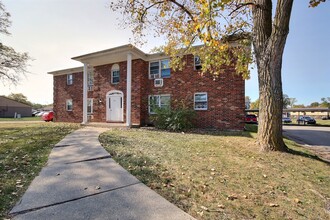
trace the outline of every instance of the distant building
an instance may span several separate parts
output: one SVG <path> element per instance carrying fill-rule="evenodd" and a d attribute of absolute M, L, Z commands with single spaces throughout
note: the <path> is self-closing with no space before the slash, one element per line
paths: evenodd
<path fill-rule="evenodd" d="M 32 107 L 28 105 L 11 99 L 4 96 L 0 96 L 0 118 L 5 118 L 14 117 L 20 114 L 21 117 L 30 117 L 32 114 Z"/>
<path fill-rule="evenodd" d="M 329 118 L 330 110 L 329 108 L 323 108 L 317 107 L 319 108 L 300 108 L 284 109 L 283 112 L 285 113 L 289 113 L 291 118 L 297 118 L 300 116 L 310 116 L 315 118 L 316 119 L 320 119 L 324 117 Z"/>

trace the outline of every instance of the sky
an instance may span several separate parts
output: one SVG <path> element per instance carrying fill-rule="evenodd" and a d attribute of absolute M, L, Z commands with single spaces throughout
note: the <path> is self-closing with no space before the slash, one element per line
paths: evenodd
<path fill-rule="evenodd" d="M 50 105 L 53 101 L 53 77 L 46 72 L 81 66 L 82 64 L 70 59 L 73 57 L 130 43 L 132 36 L 131 31 L 123 28 L 118 25 L 123 15 L 112 12 L 107 6 L 111 0 L 1 0 L 11 15 L 12 25 L 9 29 L 11 36 L 0 35 L 0 39 L 3 44 L 13 47 L 17 52 L 28 52 L 33 59 L 29 62 L 28 73 L 21 81 L 18 86 L 5 86 L 0 83 L 0 95 L 8 95 L 12 93 L 23 93 L 31 102 Z M 330 2 L 323 3 L 316 8 L 308 8 L 308 0 L 295 0 L 293 8 L 290 25 L 290 31 L 284 52 L 282 72 L 283 92 L 292 98 L 297 98 L 297 104 L 308 105 L 313 102 L 318 101 L 323 97 L 330 97 L 330 66 Z M 250 97 L 252 101 L 258 99 L 258 84 L 256 68 L 251 71 L 251 78 L 246 81 L 245 95 Z M 151 49 L 164 43 L 163 39 L 148 38 L 146 44 L 139 48 L 145 52 L 150 52 Z"/>

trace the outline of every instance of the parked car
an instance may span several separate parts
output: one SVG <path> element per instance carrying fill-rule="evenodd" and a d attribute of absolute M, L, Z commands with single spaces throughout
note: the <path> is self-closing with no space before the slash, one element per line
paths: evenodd
<path fill-rule="evenodd" d="M 40 112 L 36 114 L 35 115 L 35 116 L 40 117 L 46 112 L 40 111 L 42 112 Z"/>
<path fill-rule="evenodd" d="M 297 123 L 299 124 L 301 123 L 306 124 L 316 124 L 316 123 L 315 119 L 309 116 L 301 116 L 297 119 Z"/>
<path fill-rule="evenodd" d="M 258 123 L 257 118 L 257 116 L 253 114 L 249 114 L 245 116 L 245 123 L 257 124 Z"/>
<path fill-rule="evenodd" d="M 39 111 L 32 111 L 32 117 L 35 117 L 36 115 L 37 113 L 38 115 Z"/>
<path fill-rule="evenodd" d="M 282 123 L 292 123 L 292 122 L 291 118 L 287 117 L 283 117 L 282 119 Z"/>
<path fill-rule="evenodd" d="M 322 116 L 322 120 L 326 120 L 330 119 L 330 117 L 326 116 Z"/>
<path fill-rule="evenodd" d="M 42 119 L 47 122 L 52 121 L 53 121 L 54 114 L 53 111 L 49 111 L 51 112 L 47 112 L 42 115 Z"/>

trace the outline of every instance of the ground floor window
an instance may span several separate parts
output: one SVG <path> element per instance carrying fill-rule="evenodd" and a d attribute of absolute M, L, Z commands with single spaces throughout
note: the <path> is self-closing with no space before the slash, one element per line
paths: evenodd
<path fill-rule="evenodd" d="M 72 99 L 67 99 L 66 102 L 66 110 L 68 111 L 72 111 L 73 109 L 73 103 Z"/>
<path fill-rule="evenodd" d="M 93 114 L 93 98 L 88 98 L 87 101 L 87 114 Z"/>
<path fill-rule="evenodd" d="M 150 114 L 154 114 L 156 109 L 159 108 L 169 108 L 170 106 L 170 95 L 166 94 L 167 95 L 151 95 L 149 96 L 148 105 L 148 111 Z"/>
<path fill-rule="evenodd" d="M 205 92 L 199 92 L 194 94 L 194 110 L 207 110 L 208 108 L 208 100 L 207 93 Z"/>

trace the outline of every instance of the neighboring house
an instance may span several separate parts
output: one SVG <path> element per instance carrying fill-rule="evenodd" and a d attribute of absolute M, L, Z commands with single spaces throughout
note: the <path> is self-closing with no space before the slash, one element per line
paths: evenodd
<path fill-rule="evenodd" d="M 214 128 L 224 130 L 242 130 L 244 126 L 245 93 L 244 93 L 245 81 L 235 73 L 235 67 L 228 67 L 226 72 L 215 79 L 211 74 L 200 75 L 201 64 L 199 60 L 192 55 L 184 55 L 186 64 L 182 71 L 174 71 L 169 68 L 170 58 L 161 53 L 153 54 L 147 54 L 131 45 L 126 45 L 72 58 L 83 63 L 83 67 L 74 68 L 50 72 L 53 76 L 54 82 L 54 112 L 56 121 L 71 122 L 80 122 L 84 123 L 93 122 L 124 123 L 128 126 L 142 126 L 150 123 L 150 115 L 154 114 L 154 105 L 163 108 L 172 106 L 176 103 L 182 101 L 197 112 L 196 126 L 202 128 Z"/>
<path fill-rule="evenodd" d="M 11 99 L 4 96 L 0 96 L 0 118 L 2 118 L 17 117 L 18 113 L 21 117 L 31 117 L 32 115 L 32 107 L 28 105 Z"/>
<path fill-rule="evenodd" d="M 41 108 L 42 111 L 48 111 L 46 112 L 50 111 L 53 111 L 53 105 L 48 105 Z"/>
<path fill-rule="evenodd" d="M 300 116 L 310 116 L 315 118 L 316 119 L 320 119 L 324 117 L 329 118 L 330 114 L 330 108 L 314 107 L 316 108 L 298 108 L 284 109 L 283 112 L 285 113 L 289 113 L 290 117 L 294 118 L 295 119 L 299 117 Z"/>

